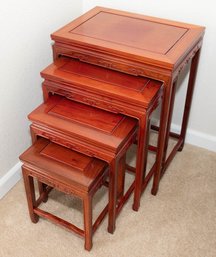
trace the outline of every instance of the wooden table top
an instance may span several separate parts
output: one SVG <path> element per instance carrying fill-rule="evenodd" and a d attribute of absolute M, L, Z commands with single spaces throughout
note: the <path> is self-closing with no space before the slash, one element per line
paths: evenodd
<path fill-rule="evenodd" d="M 65 97 L 54 95 L 49 97 L 49 99 L 38 107 L 27 116 L 30 120 L 41 128 L 48 128 L 50 131 L 65 135 L 71 139 L 91 146 L 98 146 L 101 150 L 104 149 L 111 152 L 117 152 L 122 146 L 128 138 L 137 127 L 137 120 L 125 116 L 121 114 L 116 114 L 66 99 Z"/>
<path fill-rule="evenodd" d="M 57 181 L 61 180 L 60 181 L 66 185 L 68 185 L 73 188 L 75 186 L 87 191 L 94 185 L 94 181 L 103 174 L 105 168 L 107 168 L 107 164 L 99 159 L 93 158 L 64 147 L 60 145 L 53 143 L 48 140 L 44 138 L 39 138 L 36 142 L 21 155 L 20 158 L 24 163 L 25 165 L 29 165 L 37 168 L 37 173 L 41 173 L 39 175 L 51 177 Z"/>
<path fill-rule="evenodd" d="M 204 27 L 152 17 L 121 11 L 100 7 L 95 7 L 95 8 L 86 13 L 51 35 L 52 39 L 58 42 L 89 49 L 96 52 L 105 53 L 108 51 L 114 55 L 125 58 L 163 67 L 174 69 L 185 57 L 202 38 L 204 33 Z"/>
<path fill-rule="evenodd" d="M 44 79 L 66 85 L 66 87 L 81 88 L 86 92 L 99 93 L 108 98 L 109 99 L 114 99 L 121 102 L 129 103 L 134 106 L 148 109 L 159 95 L 162 87 L 162 82 L 161 82 L 144 77 L 134 76 L 127 74 L 108 69 L 82 62 L 69 58 L 60 57 L 52 64 L 42 71 L 41 75 Z"/>

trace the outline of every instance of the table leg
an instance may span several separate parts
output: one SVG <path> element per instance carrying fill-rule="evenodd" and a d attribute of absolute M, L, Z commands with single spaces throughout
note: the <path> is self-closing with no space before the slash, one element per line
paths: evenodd
<path fill-rule="evenodd" d="M 188 87 L 187 91 L 185 104 L 183 117 L 181 130 L 180 137 L 181 141 L 182 139 L 182 143 L 179 149 L 180 152 L 183 149 L 185 141 L 185 139 L 187 128 L 191 106 L 193 94 L 195 83 L 198 65 L 200 53 L 200 49 L 199 49 L 193 58 L 191 63 L 190 74 L 188 83 Z"/>
<path fill-rule="evenodd" d="M 109 164 L 109 195 L 108 214 L 108 232 L 113 234 L 115 230 L 116 219 L 116 215 L 117 195 L 117 187 L 118 169 L 118 162 L 117 158 L 114 158 Z"/>
<path fill-rule="evenodd" d="M 156 160 L 156 170 L 153 183 L 152 192 L 153 195 L 156 195 L 159 187 L 159 183 L 161 176 L 165 171 L 171 161 L 175 155 L 177 150 L 182 150 L 184 145 L 187 128 L 192 99 L 195 82 L 198 64 L 199 60 L 200 50 L 198 50 L 192 60 L 189 79 L 187 92 L 184 111 L 182 125 L 178 143 L 177 147 L 172 152 L 170 156 L 166 160 L 166 156 L 170 131 L 170 127 L 172 118 L 173 107 L 174 103 L 175 93 L 176 82 L 173 83 L 173 86 L 168 85 L 165 89 L 165 97 L 163 101 L 162 114 L 161 119 L 161 123 L 159 131 L 159 135 L 158 152 Z"/>
<path fill-rule="evenodd" d="M 117 197 L 118 201 L 121 200 L 121 199 L 124 195 L 125 178 L 126 162 L 126 154 L 125 154 L 120 158 L 118 166 L 118 175 L 117 192 Z"/>
<path fill-rule="evenodd" d="M 158 151 L 156 157 L 155 167 L 155 171 L 153 180 L 153 184 L 152 189 L 151 191 L 153 195 L 156 195 L 158 191 L 162 168 L 162 161 L 163 161 L 165 145 L 167 144 L 166 140 L 168 139 L 166 137 L 168 125 L 169 113 L 171 102 L 173 88 L 172 85 L 172 81 L 170 81 L 166 86 L 164 91 L 164 95 L 162 103 L 161 115 L 160 120 L 160 126 L 159 130 L 158 145 L 157 144 Z"/>
<path fill-rule="evenodd" d="M 176 92 L 177 82 L 177 78 L 172 84 L 172 91 L 170 105 L 168 115 L 167 127 L 166 132 L 165 143 L 163 156 L 162 163 L 162 169 L 164 166 L 165 161 L 166 163 L 167 151 L 169 142 L 170 130 L 172 118 L 174 106 Z"/>
<path fill-rule="evenodd" d="M 134 202 L 133 205 L 133 210 L 138 211 L 140 204 L 140 200 L 142 192 L 142 189 L 143 179 L 145 176 L 146 165 L 147 161 L 148 143 L 146 142 L 148 138 L 149 124 L 148 113 L 141 118 L 139 120 L 138 143 L 137 148 L 136 172 L 135 177 Z"/>
<path fill-rule="evenodd" d="M 43 183 L 39 181 L 38 182 L 38 188 L 39 194 L 40 196 L 46 192 L 46 185 Z M 37 136 L 32 129 L 30 125 L 30 130 L 32 142 L 33 145 L 37 140 Z M 48 199 L 48 194 L 43 200 L 43 202 L 46 202 Z"/>
<path fill-rule="evenodd" d="M 22 171 L 23 175 L 24 183 L 26 194 L 28 206 L 30 216 L 31 220 L 33 223 L 37 223 L 39 219 L 39 217 L 38 215 L 34 213 L 34 209 L 36 206 L 35 190 L 34 186 L 33 177 L 29 176 L 28 171 L 23 165 L 22 167 Z"/>

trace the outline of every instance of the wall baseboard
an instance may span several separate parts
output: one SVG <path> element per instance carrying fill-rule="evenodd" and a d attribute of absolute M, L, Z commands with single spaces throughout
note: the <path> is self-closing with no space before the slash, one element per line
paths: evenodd
<path fill-rule="evenodd" d="M 216 152 L 216 136 L 213 136 L 205 133 L 199 132 L 195 130 L 188 128 L 187 131 L 185 142 L 192 145 L 199 147 L 204 148 L 208 150 Z M 180 132 L 181 127 L 179 125 L 171 123 L 171 131 L 175 133 L 179 134 Z M 152 124 L 157 125 L 157 127 L 159 123 L 157 118 L 152 118 Z"/>
<path fill-rule="evenodd" d="M 216 152 L 216 137 L 211 135 L 210 135 L 194 130 L 188 128 L 187 130 L 186 139 L 185 138 L 186 143 L 196 146 L 204 148 L 208 150 Z M 180 126 L 175 124 L 172 124 L 171 127 L 171 131 L 177 133 L 181 132 L 180 131 Z"/>
<path fill-rule="evenodd" d="M 21 167 L 22 163 L 20 162 L 19 162 L 14 166 L 1 178 L 0 179 L 0 200 L 21 178 Z"/>

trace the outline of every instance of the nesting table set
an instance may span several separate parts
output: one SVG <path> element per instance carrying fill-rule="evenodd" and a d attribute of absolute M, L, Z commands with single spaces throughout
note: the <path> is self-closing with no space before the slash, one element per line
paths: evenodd
<path fill-rule="evenodd" d="M 51 35 L 54 41 L 53 48 L 54 62 L 42 71 L 44 103 L 30 114 L 32 139 L 34 144 L 20 157 L 23 162 L 23 174 L 31 220 L 36 223 L 40 215 L 77 233 L 85 238 L 85 249 L 90 250 L 92 246 L 92 235 L 108 212 L 108 231 L 113 234 L 116 223 L 116 218 L 130 195 L 134 192 L 133 210 L 138 211 L 140 204 L 140 196 L 153 176 L 152 194 L 157 195 L 160 179 L 177 152 L 183 149 L 189 116 L 201 46 L 204 34 L 204 27 L 156 18 L 100 7 L 96 7 Z M 52 188 L 77 196 L 83 200 L 84 228 L 83 230 L 51 214 L 39 209 L 40 202 L 47 202 L 48 195 Z M 184 109 L 181 131 L 178 135 L 170 131 L 176 88 L 179 75 L 189 65 L 190 72 Z M 92 196 L 103 185 L 107 186 L 109 194 L 108 202 L 94 224 L 92 226 Z M 132 168 L 126 162 L 126 152 L 133 143 L 137 143 L 136 162 L 136 167 Z M 160 126 L 153 126 L 150 122 L 152 112 L 157 108 L 161 103 Z M 147 155 L 148 149 L 155 151 L 156 157 L 155 163 L 150 170 L 146 172 Z M 134 172 L 134 179 L 126 193 L 124 187 L 126 169 Z M 149 145 L 149 133 L 150 129 L 158 131 L 158 140 L 156 148 Z M 177 138 L 177 143 L 167 157 L 168 142 L 170 137 Z M 37 201 L 35 196 L 33 178 L 38 179 L 39 195 Z"/>

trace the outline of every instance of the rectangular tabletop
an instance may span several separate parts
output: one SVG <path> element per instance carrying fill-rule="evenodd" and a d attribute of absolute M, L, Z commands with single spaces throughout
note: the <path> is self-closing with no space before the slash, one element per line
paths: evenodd
<path fill-rule="evenodd" d="M 54 41 L 85 48 L 89 48 L 93 52 L 107 52 L 112 53 L 118 56 L 125 57 L 134 60 L 138 59 L 149 64 L 156 64 L 162 67 L 173 68 L 183 59 L 202 37 L 204 33 L 204 27 L 152 17 L 100 7 L 96 7 L 54 33 L 51 36 Z"/>

